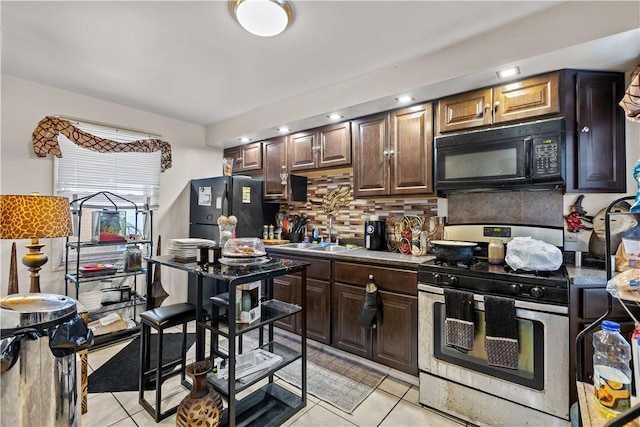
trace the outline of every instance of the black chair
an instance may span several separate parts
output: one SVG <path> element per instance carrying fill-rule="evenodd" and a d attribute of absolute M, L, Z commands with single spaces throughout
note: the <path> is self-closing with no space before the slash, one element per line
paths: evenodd
<path fill-rule="evenodd" d="M 185 375 L 187 344 L 187 323 L 196 319 L 196 309 L 193 304 L 185 303 L 179 303 L 148 310 L 140 314 L 141 320 L 140 372 L 139 383 L 139 402 L 153 417 L 156 423 L 177 412 L 178 404 L 162 413 L 161 408 L 161 386 L 165 380 L 180 373 L 181 377 L 181 383 L 186 387 L 190 387 L 190 383 L 185 380 Z M 182 345 L 180 358 L 168 362 L 163 365 L 163 339 L 165 330 L 182 324 Z M 157 331 L 157 341 L 156 354 L 157 360 L 155 368 L 150 366 L 151 347 L 150 343 L 151 335 L 151 328 Z M 144 398 L 145 386 L 155 381 L 155 408 Z M 175 366 L 180 366 L 180 370 L 175 370 Z"/>

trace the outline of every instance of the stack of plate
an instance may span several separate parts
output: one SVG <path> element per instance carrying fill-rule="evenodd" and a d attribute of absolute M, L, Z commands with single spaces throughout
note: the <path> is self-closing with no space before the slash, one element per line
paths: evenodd
<path fill-rule="evenodd" d="M 183 238 L 181 239 L 174 239 L 170 240 L 169 253 L 174 256 L 174 259 L 179 262 L 196 262 L 198 247 L 205 245 L 209 246 L 216 245 L 216 241 L 196 238 Z"/>

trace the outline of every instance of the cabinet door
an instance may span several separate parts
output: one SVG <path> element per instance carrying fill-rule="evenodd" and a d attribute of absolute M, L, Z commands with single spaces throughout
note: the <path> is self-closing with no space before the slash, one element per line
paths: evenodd
<path fill-rule="evenodd" d="M 373 360 L 388 366 L 414 375 L 418 374 L 417 357 L 417 297 L 402 295 L 380 291 L 379 293 L 382 309 L 382 320 L 377 322 L 377 327 L 373 331 Z"/>
<path fill-rule="evenodd" d="M 280 176 L 280 172 L 287 172 L 287 137 L 281 137 L 263 142 L 263 151 L 264 199 L 269 200 L 286 200 L 287 192 L 287 186 L 282 184 Z"/>
<path fill-rule="evenodd" d="M 306 290 L 307 300 L 304 308 L 307 314 L 307 337 L 326 344 L 330 344 L 331 319 L 330 306 L 330 285 L 328 281 L 307 278 L 307 285 Z"/>
<path fill-rule="evenodd" d="M 273 283 L 273 298 L 285 302 L 300 305 L 300 294 L 299 290 L 300 284 L 300 279 L 293 275 L 286 275 L 274 278 Z M 298 314 L 289 316 L 274 322 L 275 325 L 288 331 L 298 333 Z"/>
<path fill-rule="evenodd" d="M 556 114 L 560 112 L 559 93 L 559 88 L 558 83 L 559 79 L 558 72 L 530 78 L 500 86 L 493 89 L 493 97 L 494 123 L 499 123 L 552 114 Z"/>
<path fill-rule="evenodd" d="M 492 93 L 490 88 L 463 93 L 444 98 L 438 101 L 439 132 L 445 132 L 454 131 L 488 125 L 492 123 Z"/>
<path fill-rule="evenodd" d="M 623 110 L 617 104 L 624 94 L 624 75 L 620 73 L 579 72 L 577 76 L 576 123 L 577 155 L 574 160 L 574 166 L 570 168 L 577 176 L 576 190 L 583 192 L 626 192 L 625 151 L 625 130 Z"/>
<path fill-rule="evenodd" d="M 333 323 L 333 346 L 340 349 L 365 357 L 371 358 L 371 351 L 370 334 L 369 329 L 365 329 L 360 322 L 359 318 L 364 301 L 365 291 L 364 287 L 356 287 L 338 283 L 334 283 L 334 299 L 332 305 L 334 313 L 332 317 Z"/>
<path fill-rule="evenodd" d="M 354 193 L 355 197 L 365 196 L 388 195 L 390 186 L 389 173 L 389 160 L 387 155 L 389 148 L 388 142 L 389 138 L 388 131 L 389 115 L 384 113 L 352 121 L 352 132 L 354 152 Z"/>
<path fill-rule="evenodd" d="M 241 162 L 240 171 L 245 171 L 262 170 L 262 144 L 259 142 L 241 146 Z"/>
<path fill-rule="evenodd" d="M 287 151 L 290 171 L 314 169 L 317 165 L 317 133 L 314 131 L 305 131 L 290 135 L 288 138 L 288 153 Z"/>
<path fill-rule="evenodd" d="M 318 129 L 317 167 L 322 168 L 350 166 L 351 162 L 352 143 L 351 140 L 351 127 L 350 122 L 346 122 L 324 127 Z"/>
<path fill-rule="evenodd" d="M 232 173 L 240 172 L 242 165 L 242 158 L 241 149 L 240 145 L 235 147 L 228 148 L 223 151 L 223 158 L 231 159 L 232 163 Z"/>
<path fill-rule="evenodd" d="M 391 169 L 390 173 L 391 183 L 390 194 L 433 194 L 433 143 L 432 120 L 432 108 L 430 103 L 423 105 L 391 112 L 391 145 L 393 152 L 391 156 Z"/>

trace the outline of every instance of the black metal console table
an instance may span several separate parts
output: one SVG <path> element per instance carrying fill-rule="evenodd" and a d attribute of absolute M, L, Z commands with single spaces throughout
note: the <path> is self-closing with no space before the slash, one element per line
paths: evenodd
<path fill-rule="evenodd" d="M 196 360 L 205 360 L 205 336 L 207 330 L 212 330 L 219 335 L 228 337 L 228 379 L 219 379 L 213 374 L 209 375 L 208 382 L 227 399 L 228 407 L 223 411 L 221 426 L 250 425 L 279 425 L 306 405 L 307 384 L 306 379 L 306 311 L 304 307 L 306 299 L 306 267 L 310 264 L 304 261 L 281 259 L 272 259 L 261 265 L 242 267 L 232 267 L 218 264 L 205 269 L 194 263 L 184 263 L 175 261 L 173 256 L 158 256 L 148 258 L 147 279 L 147 295 L 151 295 L 153 263 L 184 271 L 197 277 L 196 321 Z M 282 362 L 257 375 L 253 375 L 249 381 L 240 382 L 236 380 L 236 337 L 260 327 L 260 347 L 282 357 Z M 262 302 L 260 319 L 248 324 L 237 323 L 232 320 L 236 318 L 236 286 L 256 281 L 263 281 L 266 299 Z M 214 294 L 228 291 L 227 324 L 228 331 L 223 331 L 209 321 L 210 317 L 203 307 L 203 288 L 204 278 L 210 278 L 215 287 Z M 301 346 L 300 350 L 293 350 L 274 342 L 274 321 L 299 313 L 302 317 Z M 273 278 L 297 272 L 301 274 L 302 307 L 273 299 Z M 301 395 L 299 396 L 273 382 L 273 374 L 278 370 L 298 359 L 301 359 Z M 236 400 L 236 394 L 265 378 L 270 378 L 267 384 L 240 400 Z M 262 327 L 267 327 L 269 341 L 263 345 Z M 152 308 L 148 302 L 148 309 Z"/>

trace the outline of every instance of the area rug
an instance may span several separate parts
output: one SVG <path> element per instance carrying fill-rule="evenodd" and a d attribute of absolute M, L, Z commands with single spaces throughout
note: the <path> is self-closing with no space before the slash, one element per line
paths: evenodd
<path fill-rule="evenodd" d="M 139 336 L 134 339 L 124 348 L 113 357 L 88 376 L 88 393 L 120 392 L 125 391 L 137 391 L 139 387 L 140 338 Z M 182 334 L 169 333 L 164 335 L 163 361 L 166 363 L 172 360 L 179 358 L 181 350 L 181 344 Z M 195 341 L 195 333 L 190 333 L 187 337 L 187 350 L 191 347 Z M 157 337 L 154 333 L 151 337 L 151 348 L 154 349 L 157 344 Z M 155 351 L 151 351 L 151 367 L 155 364 L 157 359 Z M 146 389 L 154 389 L 153 384 Z M 91 354 L 89 354 L 89 363 L 91 359 Z"/>
<path fill-rule="evenodd" d="M 323 347 L 308 339 L 307 344 L 307 389 L 308 393 L 328 403 L 344 412 L 351 414 L 377 387 L 386 378 L 386 373 L 382 372 L 364 364 L 337 354 L 329 348 Z M 276 376 L 298 388 L 301 388 L 301 360 L 298 360 L 276 372 Z M 287 335 L 276 332 L 274 337 L 275 341 L 288 347 L 300 351 L 300 339 L 296 336 Z M 245 349 L 257 346 L 257 340 L 254 334 L 245 334 L 243 345 Z"/>

